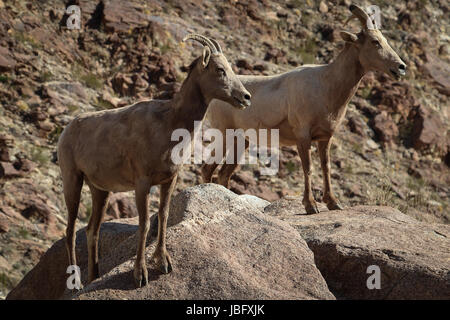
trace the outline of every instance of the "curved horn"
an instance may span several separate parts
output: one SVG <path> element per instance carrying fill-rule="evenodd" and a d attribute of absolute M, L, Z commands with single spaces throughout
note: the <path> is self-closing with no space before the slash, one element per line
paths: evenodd
<path fill-rule="evenodd" d="M 374 29 L 373 23 L 368 15 L 363 9 L 358 6 L 352 4 L 349 8 L 353 15 L 357 18 L 358 18 L 361 23 L 363 27 L 363 29 Z M 346 23 L 350 20 L 352 19 L 348 19 Z"/>
<path fill-rule="evenodd" d="M 216 48 L 211 40 L 204 36 L 197 34 L 188 34 L 188 35 L 184 37 L 182 41 L 184 42 L 189 39 L 195 40 L 199 42 L 203 45 L 209 47 L 211 51 L 212 54 L 218 53 Z"/>
<path fill-rule="evenodd" d="M 223 53 L 223 52 L 220 45 L 217 40 L 216 40 L 212 38 L 210 39 L 211 41 L 215 46 L 219 53 Z"/>

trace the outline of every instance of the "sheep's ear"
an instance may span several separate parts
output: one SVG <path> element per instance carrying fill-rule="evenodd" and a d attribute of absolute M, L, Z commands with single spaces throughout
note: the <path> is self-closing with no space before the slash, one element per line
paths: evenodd
<path fill-rule="evenodd" d="M 353 43 L 357 42 L 358 38 L 357 35 L 354 34 L 346 31 L 340 31 L 340 35 L 344 41 L 351 43 Z"/>
<path fill-rule="evenodd" d="M 205 46 L 203 49 L 202 62 L 204 68 L 206 68 L 208 65 L 211 55 L 211 51 L 209 47 Z"/>

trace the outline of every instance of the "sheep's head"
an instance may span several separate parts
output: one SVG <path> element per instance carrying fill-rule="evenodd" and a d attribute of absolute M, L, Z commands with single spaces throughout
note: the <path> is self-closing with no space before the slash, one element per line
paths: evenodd
<path fill-rule="evenodd" d="M 341 36 L 346 42 L 356 46 L 359 51 L 359 60 L 365 71 L 377 71 L 384 72 L 397 79 L 401 76 L 405 75 L 406 71 L 406 65 L 388 43 L 386 39 L 376 25 L 364 10 L 355 5 L 351 5 L 350 8 L 352 15 L 347 22 L 355 17 L 362 23 L 362 29 L 360 33 L 356 34 L 343 31 L 341 32 Z"/>
<path fill-rule="evenodd" d="M 229 103 L 235 107 L 240 109 L 244 109 L 250 105 L 251 96 L 233 71 L 224 55 L 220 46 L 216 40 L 195 34 L 191 34 L 185 37 L 183 41 L 190 39 L 198 41 L 204 46 L 201 62 L 194 67 L 199 68 L 198 77 L 200 87 L 203 94 L 208 100 L 217 99 L 222 100 Z"/>

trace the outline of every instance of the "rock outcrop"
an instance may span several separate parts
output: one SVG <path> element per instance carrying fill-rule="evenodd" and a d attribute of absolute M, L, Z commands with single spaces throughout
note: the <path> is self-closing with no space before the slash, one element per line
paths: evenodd
<path fill-rule="evenodd" d="M 137 290 L 131 280 L 136 248 L 137 217 L 106 222 L 102 225 L 99 245 L 101 277 L 87 285 L 87 259 L 85 229 L 77 232 L 77 257 L 81 272 L 81 279 L 85 286 L 81 291 L 74 292 L 66 290 L 67 272 L 67 257 L 64 239 L 56 242 L 6 299 L 307 299 L 415 299 L 448 299 L 450 290 L 450 225 L 422 223 L 390 207 L 370 206 L 359 206 L 339 211 L 328 211 L 320 204 L 320 214 L 306 215 L 300 199 L 289 200 L 284 198 L 271 204 L 254 196 L 238 195 L 218 185 L 206 184 L 185 189 L 172 199 L 168 224 L 168 250 L 174 262 L 174 272 L 164 276 L 149 264 L 149 286 Z M 155 246 L 157 220 L 154 214 L 151 219 L 151 230 L 146 252 L 149 260 Z M 368 279 L 375 274 L 368 266 L 377 266 L 380 271 L 380 288 L 368 289 Z"/>
<path fill-rule="evenodd" d="M 297 214 L 303 210 L 293 210 L 288 209 L 302 207 L 299 200 L 290 201 L 282 199 L 265 208 L 265 212 L 288 222 L 297 229 L 314 253 L 316 264 L 334 295 L 339 299 L 450 299 L 450 226 L 442 224 L 431 224 L 419 222 L 395 209 L 389 207 L 359 206 L 340 211 L 321 212 L 315 215 Z M 379 266 L 381 273 L 381 288 L 369 290 L 365 284 L 373 272 L 368 273 L 367 268 L 371 265 Z"/>
<path fill-rule="evenodd" d="M 315 264 L 313 255 L 299 233 L 288 224 L 261 212 L 262 200 L 255 197 L 239 196 L 219 185 L 205 184 L 184 190 L 172 199 L 167 239 L 168 249 L 174 263 L 174 272 L 164 276 L 149 266 L 149 286 L 135 290 L 132 278 L 132 274 L 136 245 L 137 218 L 117 220 L 102 224 L 99 247 L 101 277 L 74 295 L 65 289 L 68 276 L 65 272 L 67 265 L 67 256 L 63 240 L 58 241 L 42 258 L 38 264 L 9 295 L 7 299 L 179 299 L 334 299 Z M 84 230 L 77 232 L 77 256 L 82 275 L 82 282 L 86 284 L 86 240 Z M 148 259 L 152 254 L 155 243 L 155 232 L 153 232 L 146 251 Z M 156 231 L 156 220 L 153 216 L 151 230 Z"/>

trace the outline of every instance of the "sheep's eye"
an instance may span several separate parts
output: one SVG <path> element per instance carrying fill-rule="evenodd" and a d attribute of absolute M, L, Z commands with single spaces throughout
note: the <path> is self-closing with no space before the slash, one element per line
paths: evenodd
<path fill-rule="evenodd" d="M 217 68 L 217 73 L 219 73 L 221 75 L 225 75 L 225 70 L 222 68 Z"/>
<path fill-rule="evenodd" d="M 379 41 L 378 40 L 374 40 L 373 39 L 372 44 L 378 48 L 382 46 L 381 45 Z"/>

